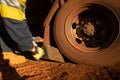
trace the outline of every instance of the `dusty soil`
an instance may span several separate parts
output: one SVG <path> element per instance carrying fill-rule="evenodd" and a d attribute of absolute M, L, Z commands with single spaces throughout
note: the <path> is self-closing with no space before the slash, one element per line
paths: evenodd
<path fill-rule="evenodd" d="M 116 65 L 117 66 L 108 67 L 110 66 L 102 66 L 100 67 L 92 65 L 80 64 L 79 65 L 77 64 L 71 63 L 67 61 L 66 63 L 63 63 L 51 61 L 45 60 L 36 61 L 28 60 L 27 58 L 27 62 L 22 56 L 23 59 L 21 61 L 20 57 L 16 57 L 16 62 L 12 57 L 12 62 L 18 63 L 20 64 L 8 64 L 0 65 L 0 80 L 120 80 L 120 67 Z M 29 26 L 32 27 L 32 28 L 30 28 L 34 34 L 35 35 L 41 34 L 37 32 L 42 32 L 43 35 L 43 31 L 40 26 L 43 26 L 43 22 L 46 17 L 46 13 L 47 14 L 50 7 L 46 5 L 46 7 L 42 2 L 40 6 L 37 1 L 36 3 L 32 0 L 29 0 L 33 2 L 30 2 L 28 3 L 30 8 L 29 10 L 28 8 L 28 14 L 27 14 Z M 40 11 L 36 13 L 36 11 L 39 7 L 41 10 Z M 35 30 L 31 29 L 33 28 L 34 26 Z M 41 0 L 35 0 L 38 1 L 43 1 Z M 33 11 L 29 13 L 30 10 L 31 11 L 31 10 Z M 36 31 L 36 27 L 37 29 L 39 31 Z M 43 8 L 45 7 L 45 9 L 41 9 L 42 8 Z M 34 14 L 32 13 L 35 12 Z M 22 61 L 23 63 L 20 62 Z M 42 0 L 44 1 L 46 0 Z M 34 4 L 32 3 L 34 2 Z M 46 2 L 44 3 L 46 4 Z M 44 12 L 42 11 L 44 10 Z M 41 17 L 42 16 L 44 17 Z"/>
<path fill-rule="evenodd" d="M 22 56 L 7 52 L 9 53 L 6 53 L 5 51 L 3 58 L 4 59 L 10 59 L 9 64 L 0 64 L 0 80 L 120 80 L 120 67 L 118 63 L 118 65 L 110 66 L 96 66 L 92 65 L 80 64 L 79 65 L 71 62 L 69 60 L 65 59 L 65 63 L 57 62 L 48 60 L 44 60 L 36 61 L 26 59 L 24 56 Z M 35 41 L 38 42 L 39 42 L 43 39 L 36 38 Z"/>
<path fill-rule="evenodd" d="M 36 61 L 28 60 L 25 62 L 20 64 L 8 65 L 10 64 L 1 65 L 0 68 L 0 80 L 120 80 L 120 70 L 116 68 L 116 69 L 108 67 L 100 67 L 91 65 L 79 64 L 80 65 L 71 63 L 68 62 L 64 63 L 50 61 L 44 60 Z"/>

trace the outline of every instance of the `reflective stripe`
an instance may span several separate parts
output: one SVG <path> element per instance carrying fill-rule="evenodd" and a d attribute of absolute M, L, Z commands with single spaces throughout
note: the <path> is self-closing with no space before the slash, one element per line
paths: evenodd
<path fill-rule="evenodd" d="M 26 7 L 26 1 L 28 0 L 18 0 L 22 6 L 24 6 L 25 9 Z"/>
<path fill-rule="evenodd" d="M 10 18 L 22 21 L 23 20 L 25 19 L 25 11 L 24 13 L 25 9 L 25 4 L 26 0 L 0 0 L 0 4 L 1 2 L 0 7 L 0 12 L 1 16 L 6 18 Z"/>
<path fill-rule="evenodd" d="M 0 12 L 1 16 L 6 18 L 10 18 L 22 21 L 22 20 L 27 19 L 25 17 L 25 13 L 20 9 L 9 6 L 8 6 L 1 4 L 0 5 Z"/>
<path fill-rule="evenodd" d="M 13 6 L 11 7 L 21 8 L 20 3 L 19 4 L 18 0 L 1 0 L 1 4 L 3 4 L 7 6 Z"/>
<path fill-rule="evenodd" d="M 23 12 L 24 10 L 26 6 L 25 7 L 26 0 L 1 0 L 1 2 L 0 3 L 5 5 L 8 6 L 9 6 L 21 9 Z"/>

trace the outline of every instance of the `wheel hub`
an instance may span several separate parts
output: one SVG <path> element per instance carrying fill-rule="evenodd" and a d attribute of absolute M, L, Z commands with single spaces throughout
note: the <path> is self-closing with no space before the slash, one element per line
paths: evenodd
<path fill-rule="evenodd" d="M 93 36 L 95 32 L 94 24 L 93 26 L 89 21 L 88 23 L 84 25 L 83 30 L 85 34 L 89 36 Z"/>
<path fill-rule="evenodd" d="M 65 26 L 66 25 L 65 29 L 66 33 L 65 31 L 68 40 L 71 44 L 73 46 L 79 50 L 87 52 L 96 51 L 101 50 L 99 49 L 104 49 L 110 46 L 116 39 L 118 35 L 119 31 L 119 23 L 117 18 L 113 11 L 107 7 L 99 4 L 92 3 L 85 7 L 89 8 L 87 9 L 83 9 L 78 11 L 77 9 L 72 12 L 71 13 L 69 17 L 67 18 L 66 22 Z M 70 23 L 72 27 L 70 28 L 69 29 L 70 25 Z"/>

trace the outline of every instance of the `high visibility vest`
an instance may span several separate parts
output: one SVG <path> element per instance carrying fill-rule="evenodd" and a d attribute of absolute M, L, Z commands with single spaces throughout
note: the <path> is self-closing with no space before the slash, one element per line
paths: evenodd
<path fill-rule="evenodd" d="M 25 11 L 26 5 L 25 4 L 27 0 L 0 0 L 0 13 L 1 17 L 6 18 L 17 20 L 22 21 L 26 19 L 25 15 Z"/>

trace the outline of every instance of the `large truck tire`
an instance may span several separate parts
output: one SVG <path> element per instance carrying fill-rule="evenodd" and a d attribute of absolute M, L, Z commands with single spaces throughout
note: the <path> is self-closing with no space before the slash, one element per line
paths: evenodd
<path fill-rule="evenodd" d="M 120 1 L 118 0 L 68 0 L 59 10 L 55 19 L 54 26 L 54 36 L 56 43 L 62 54 L 72 61 L 79 64 L 81 63 L 97 65 L 103 66 L 114 65 L 120 63 L 120 20 L 119 22 L 120 16 Z"/>

